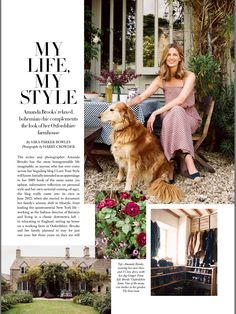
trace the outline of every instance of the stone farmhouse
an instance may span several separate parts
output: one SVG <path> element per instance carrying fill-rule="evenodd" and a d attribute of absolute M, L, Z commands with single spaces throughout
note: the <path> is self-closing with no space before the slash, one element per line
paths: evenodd
<path fill-rule="evenodd" d="M 32 266 L 39 266 L 43 267 L 44 265 L 53 264 L 59 264 L 65 268 L 72 267 L 79 267 L 83 271 L 91 269 L 98 273 L 104 274 L 110 276 L 111 272 L 111 264 L 110 260 L 102 259 L 98 259 L 90 257 L 89 248 L 85 246 L 83 250 L 83 257 L 74 257 L 70 256 L 70 248 L 65 248 L 65 257 L 51 257 L 39 256 L 35 257 L 31 256 L 22 256 L 21 249 L 16 249 L 16 256 L 14 261 L 10 269 L 10 282 L 12 286 L 12 291 L 29 291 L 30 289 L 28 281 L 19 281 L 19 279 L 22 275 L 26 273 L 28 268 Z M 62 288 L 62 289 L 74 291 L 86 291 L 86 282 L 82 281 L 76 282 L 69 279 Z M 94 292 L 104 294 L 110 291 L 110 279 L 106 282 L 105 282 L 100 286 L 94 287 Z M 47 289 L 41 285 L 38 289 L 38 295 L 43 296 Z"/>

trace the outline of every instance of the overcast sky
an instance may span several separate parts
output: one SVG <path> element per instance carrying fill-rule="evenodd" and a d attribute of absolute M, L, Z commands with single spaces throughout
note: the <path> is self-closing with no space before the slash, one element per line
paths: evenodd
<path fill-rule="evenodd" d="M 156 0 L 147 0 L 143 2 L 144 4 L 144 13 L 145 15 L 149 14 L 153 14 L 154 12 L 154 4 Z M 159 0 L 158 12 L 158 16 L 161 17 L 163 17 L 166 7 L 165 0 Z"/>
<path fill-rule="evenodd" d="M 24 256 L 46 256 L 44 257 L 51 256 L 64 257 L 65 255 L 65 248 L 66 246 L 23 246 L 19 247 L 13 246 L 2 246 L 1 255 L 1 273 L 10 274 L 10 268 L 15 258 L 16 254 L 16 248 L 21 249 L 21 255 Z M 67 246 L 68 247 L 70 248 L 70 256 L 73 257 L 83 257 L 83 250 L 84 246 Z M 88 246 L 90 250 L 90 256 L 93 257 L 95 256 L 94 251 L 94 247 L 90 246 Z"/>

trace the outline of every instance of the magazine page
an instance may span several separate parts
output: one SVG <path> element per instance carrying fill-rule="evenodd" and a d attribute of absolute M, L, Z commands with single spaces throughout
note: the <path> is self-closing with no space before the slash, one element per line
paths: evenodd
<path fill-rule="evenodd" d="M 234 46 L 233 38 L 234 4 L 231 0 L 222 8 L 216 0 L 202 5 L 190 2 L 159 0 L 48 0 L 2 0 L 1 82 L 1 236 L 1 313 L 88 313 L 113 314 L 133 312 L 138 313 L 161 311 L 197 314 L 201 311 L 234 312 L 235 215 L 234 202 Z"/>

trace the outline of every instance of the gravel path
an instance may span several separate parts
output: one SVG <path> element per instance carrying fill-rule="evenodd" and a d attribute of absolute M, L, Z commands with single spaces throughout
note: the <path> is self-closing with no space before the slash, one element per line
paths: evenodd
<path fill-rule="evenodd" d="M 201 182 L 193 185 L 190 179 L 177 175 L 177 184 L 185 193 L 185 199 L 180 203 L 185 204 L 195 203 L 216 204 L 230 204 L 234 203 L 234 166 L 233 162 L 229 160 L 219 153 L 204 153 L 204 156 L 208 159 L 210 164 L 214 167 L 216 173 L 209 173 L 199 165 L 197 165 L 201 173 L 204 177 Z M 112 157 L 108 156 L 100 156 L 96 158 L 103 170 L 103 173 L 98 173 L 96 169 L 89 165 L 86 166 L 84 184 L 84 202 L 94 204 L 94 196 L 96 191 L 109 190 L 118 190 L 123 191 L 125 183 L 117 184 L 115 180 L 117 175 L 118 169 Z M 149 196 L 149 203 L 161 204 L 161 202 Z M 141 185 L 139 187 L 145 194 L 146 188 Z"/>

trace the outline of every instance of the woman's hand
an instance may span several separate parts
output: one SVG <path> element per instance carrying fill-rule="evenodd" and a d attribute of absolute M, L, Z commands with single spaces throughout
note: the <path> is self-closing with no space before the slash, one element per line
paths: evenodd
<path fill-rule="evenodd" d="M 147 122 L 147 128 L 149 132 L 153 132 L 153 126 L 156 116 L 156 114 L 154 113 L 152 113 Z"/>
<path fill-rule="evenodd" d="M 126 105 L 129 107 L 139 104 L 141 101 L 140 96 L 139 95 L 135 97 L 129 101 L 128 101 Z"/>

